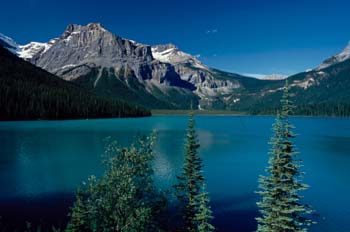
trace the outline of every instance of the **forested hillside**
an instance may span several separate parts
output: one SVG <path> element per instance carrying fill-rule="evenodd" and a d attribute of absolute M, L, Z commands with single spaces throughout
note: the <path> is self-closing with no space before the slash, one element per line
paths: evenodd
<path fill-rule="evenodd" d="M 0 120 L 24 120 L 47 119 L 70 119 L 121 117 L 126 117 L 149 116 L 151 111 L 136 106 L 132 106 L 124 102 L 96 96 L 75 84 L 65 81 L 19 58 L 0 46 Z"/>
<path fill-rule="evenodd" d="M 300 73 L 289 77 L 288 81 L 291 87 L 291 99 L 295 105 L 293 112 L 294 115 L 320 116 L 335 116 L 346 117 L 350 116 L 350 94 L 349 90 L 350 86 L 350 60 L 347 60 L 321 70 L 322 71 L 315 70 Z M 231 99 L 240 99 L 231 105 L 231 110 L 247 112 L 253 114 L 274 114 L 279 106 L 279 99 L 281 99 L 284 80 L 278 81 L 271 81 L 269 85 L 261 85 L 264 83 L 255 83 L 256 90 L 246 89 L 242 92 L 233 94 Z"/>

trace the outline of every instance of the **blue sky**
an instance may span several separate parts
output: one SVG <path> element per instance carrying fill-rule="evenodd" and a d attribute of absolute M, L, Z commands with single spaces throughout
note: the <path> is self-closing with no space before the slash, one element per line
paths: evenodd
<path fill-rule="evenodd" d="M 89 0 L 82 1 L 66 0 L 14 0 L 1 2 L 0 27 L 0 32 L 15 39 L 18 43 L 22 44 L 32 41 L 44 42 L 61 34 L 69 23 L 86 24 L 90 22 L 101 22 L 107 29 L 120 36 L 148 44 L 173 43 L 183 50 L 194 55 L 199 55 L 202 62 L 213 67 L 228 71 L 243 73 L 269 74 L 273 73 L 292 74 L 314 67 L 327 57 L 341 51 L 350 39 L 350 1 L 280 0 L 209 0 L 150 0 L 146 1 L 136 0 L 101 0 L 97 1 Z"/>

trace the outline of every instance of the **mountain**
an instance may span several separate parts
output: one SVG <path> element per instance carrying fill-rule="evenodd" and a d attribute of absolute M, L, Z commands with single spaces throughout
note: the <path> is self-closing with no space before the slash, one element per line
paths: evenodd
<path fill-rule="evenodd" d="M 315 70 L 304 72 L 288 77 L 288 81 L 291 88 L 290 91 L 292 94 L 292 100 L 296 106 L 293 113 L 299 115 L 350 116 L 350 59 L 329 66 L 319 71 Z M 234 110 L 249 112 L 255 114 L 270 114 L 275 112 L 279 105 L 279 99 L 281 98 L 284 84 L 283 80 L 271 82 L 271 84 L 259 89 L 248 96 L 238 96 L 237 99 L 241 99 L 233 107 Z"/>
<path fill-rule="evenodd" d="M 22 120 L 45 119 L 66 119 L 89 118 L 119 117 L 142 116 L 150 115 L 150 112 L 141 108 L 131 106 L 124 102 L 98 97 L 75 84 L 63 80 L 46 71 L 31 64 L 19 58 L 0 45 L 0 120 Z"/>
<path fill-rule="evenodd" d="M 120 99 L 139 105 L 154 109 L 187 109 L 193 106 L 199 109 L 220 109 L 240 111 L 257 114 L 265 114 L 274 113 L 279 104 L 279 100 L 286 77 L 279 75 L 264 76 L 264 80 L 253 78 L 238 74 L 226 72 L 209 67 L 204 64 L 196 57 L 182 51 L 173 44 L 156 45 L 152 46 L 125 39 L 110 32 L 98 23 L 91 23 L 85 26 L 74 24 L 69 25 L 62 35 L 45 43 L 32 43 L 20 46 L 6 36 L 0 43 L 7 44 L 7 48 L 14 53 L 35 65 L 44 69 L 66 80 L 79 85 L 102 96 Z M 349 44 L 343 52 L 328 59 L 316 69 L 287 77 L 293 91 L 294 101 L 297 106 L 295 114 L 311 114 L 315 112 L 320 115 L 346 115 L 349 101 L 347 90 L 350 86 L 348 82 L 349 70 Z"/>
<path fill-rule="evenodd" d="M 319 70 L 318 71 L 333 65 L 337 64 L 346 60 L 350 59 L 350 42 L 349 40 L 348 44 L 343 51 L 336 55 L 332 56 L 328 58 L 319 65 L 315 70 Z"/>
<path fill-rule="evenodd" d="M 204 65 L 195 57 L 178 49 L 175 45 L 171 44 L 168 44 L 164 45 L 156 45 L 151 47 L 152 53 L 153 58 L 159 61 L 164 63 L 168 63 L 173 65 L 180 64 L 188 64 L 188 65 L 196 68 L 205 70 L 209 71 L 210 69 L 206 66 Z"/>
<path fill-rule="evenodd" d="M 350 116 L 350 68 L 349 45 L 342 52 L 334 56 L 334 63 L 329 63 L 321 69 L 310 70 L 289 76 L 287 79 L 291 89 L 292 99 L 296 106 L 294 110 L 294 114 L 301 115 L 316 115 L 339 116 Z M 276 80 L 263 80 L 244 77 L 240 78 L 236 78 L 244 88 L 239 88 L 227 95 L 225 104 L 228 109 L 243 112 L 248 112 L 254 114 L 273 114 L 279 107 L 285 81 L 281 78 Z M 230 77 L 231 73 L 224 73 L 224 77 Z"/>
<path fill-rule="evenodd" d="M 107 30 L 100 23 L 91 23 L 85 26 L 73 24 L 69 25 L 60 37 L 52 40 L 48 43 L 33 43 L 18 47 L 17 54 L 34 64 L 66 80 L 74 82 L 94 91 L 100 95 L 118 98 L 137 104 L 151 108 L 188 108 L 192 105 L 204 108 L 225 108 L 225 96 L 233 91 L 245 87 L 233 77 L 243 77 L 235 73 L 229 78 L 225 77 L 220 73 L 202 64 L 197 58 L 179 50 L 172 44 L 151 46 L 143 44 L 117 36 Z"/>

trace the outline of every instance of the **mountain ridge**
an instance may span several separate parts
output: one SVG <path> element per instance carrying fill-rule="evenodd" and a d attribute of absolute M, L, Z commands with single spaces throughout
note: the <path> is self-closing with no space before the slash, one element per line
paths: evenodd
<path fill-rule="evenodd" d="M 346 60 L 350 59 L 350 41 L 349 39 L 347 46 L 339 53 L 324 60 L 319 66 L 314 69 L 318 71 L 319 71 L 333 65 L 337 64 Z"/>
<path fill-rule="evenodd" d="M 32 63 L 64 79 L 78 84 L 100 95 L 116 98 L 153 109 L 189 109 L 192 105 L 199 109 L 237 110 L 258 113 L 272 112 L 280 102 L 274 97 L 282 92 L 285 76 L 274 75 L 270 78 L 274 80 L 262 80 L 238 74 L 226 72 L 209 67 L 204 64 L 196 57 L 182 51 L 173 44 L 155 45 L 147 45 L 123 38 L 110 32 L 99 23 L 91 23 L 86 25 L 70 24 L 62 34 L 45 46 L 37 45 L 37 53 L 29 47 L 27 53 L 33 56 L 26 59 Z M 335 63 L 325 62 L 328 66 L 321 69 L 315 69 L 289 76 L 288 80 L 296 93 L 296 98 L 305 105 L 309 104 L 302 99 L 323 99 L 321 95 L 326 93 L 315 94 L 311 89 L 318 88 L 325 92 L 324 84 L 338 87 L 334 80 L 342 79 L 332 77 L 340 74 L 333 67 L 340 63 L 349 60 L 347 56 L 349 52 L 348 46 L 343 52 L 335 56 Z"/>
<path fill-rule="evenodd" d="M 31 57 L 27 56 L 26 60 L 66 80 L 78 82 L 89 88 L 98 89 L 108 78 L 109 86 L 102 87 L 116 96 L 115 91 L 108 89 L 112 85 L 118 85 L 118 89 L 123 88 L 123 92 L 133 92 L 137 95 L 129 85 L 131 81 L 138 86 L 138 91 L 144 96 L 149 96 L 151 102 L 150 107 L 190 108 L 191 101 L 196 106 L 200 100 L 204 105 L 213 98 L 239 86 L 239 82 L 232 80 L 215 79 L 215 72 L 203 64 L 195 57 L 183 52 L 173 45 L 158 45 L 150 46 L 125 39 L 108 31 L 99 23 L 90 23 L 85 26 L 74 24 L 68 25 L 65 31 L 51 45 L 48 49 L 39 49 L 37 53 L 33 52 Z M 134 103 L 140 102 L 140 95 L 130 99 L 123 99 L 123 96 L 118 96 L 124 100 L 130 100 Z M 136 78 L 136 83 L 131 77 Z M 92 73 L 96 74 L 92 78 Z"/>

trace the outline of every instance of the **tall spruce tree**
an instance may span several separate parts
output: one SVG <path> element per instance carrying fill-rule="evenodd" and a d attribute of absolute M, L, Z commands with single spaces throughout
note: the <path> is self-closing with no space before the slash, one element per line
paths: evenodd
<path fill-rule="evenodd" d="M 181 176 L 177 176 L 179 184 L 175 185 L 177 198 L 179 202 L 184 223 L 182 231 L 196 232 L 199 231 L 213 231 L 214 227 L 209 223 L 212 218 L 212 213 L 209 206 L 210 201 L 206 191 L 203 187 L 205 179 L 202 174 L 202 168 L 203 166 L 202 161 L 198 154 L 199 145 L 195 129 L 195 123 L 193 113 L 190 114 L 189 125 L 187 131 L 185 149 L 185 159 Z"/>
<path fill-rule="evenodd" d="M 153 171 L 152 164 L 154 156 L 152 151 L 154 136 L 140 140 L 129 148 L 119 148 L 114 141 L 106 147 L 106 154 L 108 157 L 106 160 L 107 169 L 104 175 L 99 179 L 91 177 L 83 190 L 78 191 L 76 201 L 70 213 L 70 221 L 66 231 L 75 232 L 81 231 L 128 232 L 149 232 L 158 231 L 157 216 L 160 212 L 163 199 L 161 195 L 156 191 L 153 181 Z"/>
<path fill-rule="evenodd" d="M 210 204 L 210 200 L 208 192 L 206 190 L 206 186 L 203 182 L 202 187 L 202 191 L 199 196 L 199 202 L 198 211 L 196 215 L 197 227 L 197 231 L 200 232 L 210 232 L 215 231 L 215 227 L 210 223 L 213 218 L 211 208 L 209 204 Z"/>
<path fill-rule="evenodd" d="M 306 231 L 313 222 L 306 216 L 312 212 L 310 207 L 301 203 L 300 200 L 303 197 L 298 192 L 309 187 L 305 184 L 301 183 L 301 178 L 303 174 L 300 170 L 301 164 L 301 160 L 297 158 L 297 153 L 293 141 L 296 135 L 292 132 L 293 126 L 289 121 L 289 116 L 292 112 L 293 106 L 290 98 L 288 82 L 286 81 L 283 96 L 281 100 L 282 105 L 282 109 L 281 113 L 277 113 L 276 120 L 273 126 L 273 135 L 270 142 L 272 148 L 270 152 L 269 165 L 266 170 L 268 176 L 260 176 L 259 181 L 259 185 L 260 191 L 256 192 L 263 198 L 257 204 L 260 209 L 261 217 L 256 218 L 258 225 L 257 232 L 297 232 Z"/>

